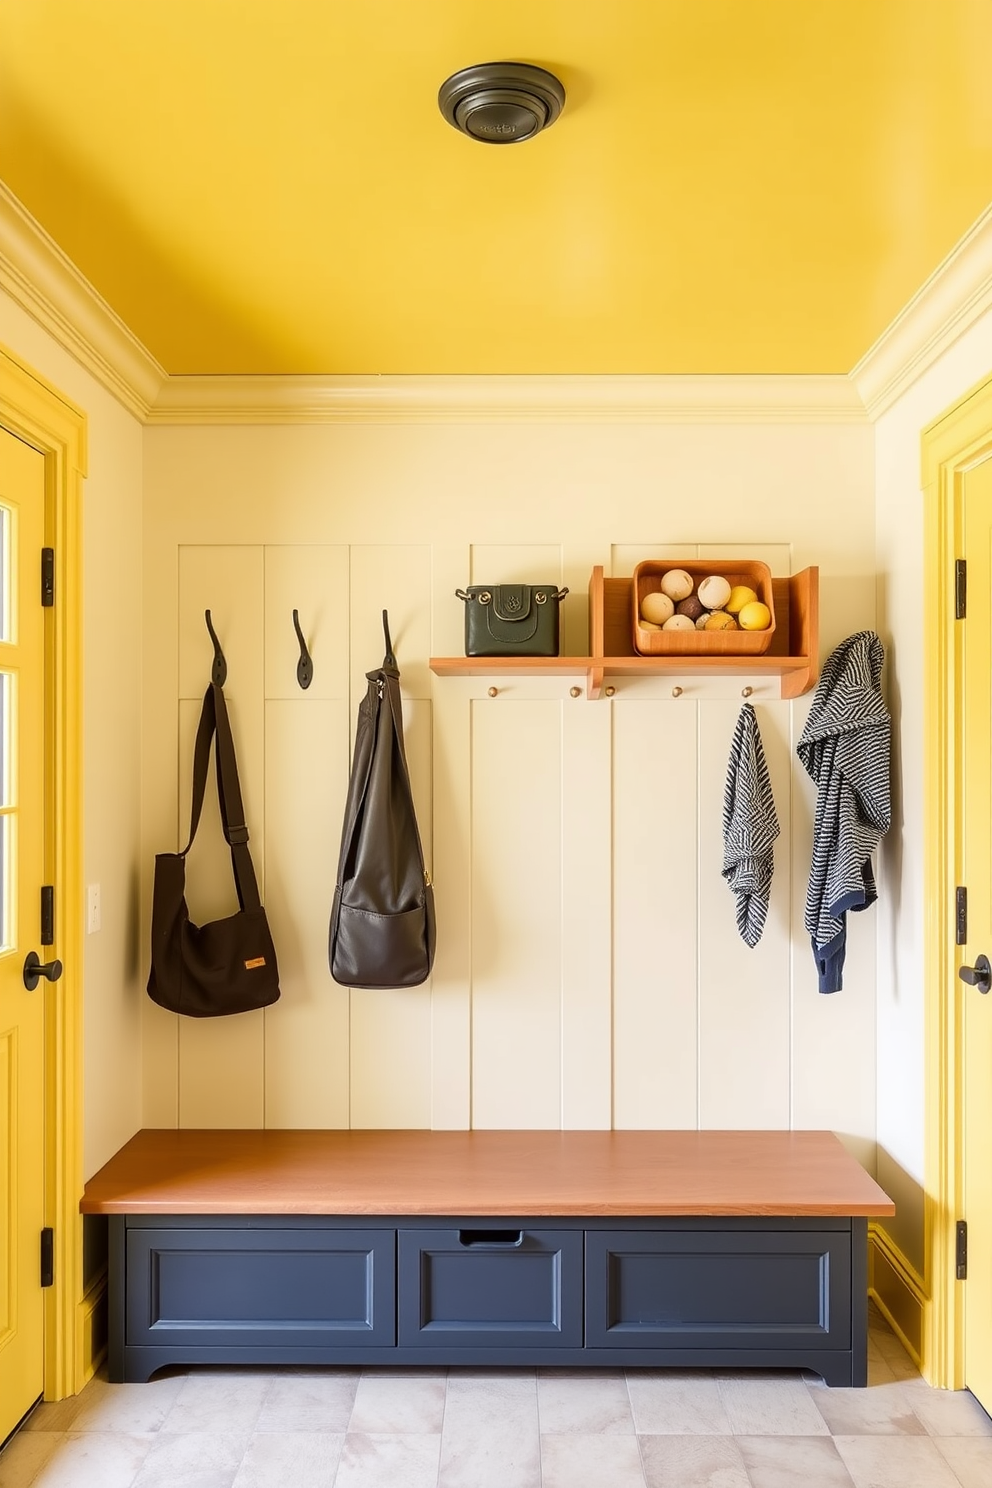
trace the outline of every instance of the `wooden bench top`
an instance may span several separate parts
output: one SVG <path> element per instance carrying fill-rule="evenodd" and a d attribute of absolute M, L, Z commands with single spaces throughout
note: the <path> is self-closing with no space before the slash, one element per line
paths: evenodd
<path fill-rule="evenodd" d="M 200 1214 L 550 1216 L 879 1216 L 895 1214 L 895 1205 L 831 1132 L 563 1131 L 169 1130 L 140 1130 L 87 1184 L 81 1204 L 82 1213 L 144 1215 Z"/>

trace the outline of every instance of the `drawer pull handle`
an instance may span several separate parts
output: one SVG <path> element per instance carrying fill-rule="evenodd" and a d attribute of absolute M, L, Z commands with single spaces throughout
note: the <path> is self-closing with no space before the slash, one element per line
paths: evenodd
<path fill-rule="evenodd" d="M 523 1241 L 523 1230 L 471 1229 L 463 1229 L 459 1231 L 460 1244 L 467 1247 L 484 1245 L 488 1246 L 519 1247 Z"/>

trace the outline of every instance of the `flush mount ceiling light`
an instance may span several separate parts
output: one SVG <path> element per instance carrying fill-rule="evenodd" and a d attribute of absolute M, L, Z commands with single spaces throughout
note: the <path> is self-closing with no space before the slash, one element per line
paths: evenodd
<path fill-rule="evenodd" d="M 513 62 L 496 62 L 468 67 L 450 76 L 441 86 L 438 97 L 439 109 L 450 124 L 473 139 L 492 144 L 507 144 L 531 138 L 556 120 L 565 102 L 565 88 L 553 74 L 537 66 Z"/>

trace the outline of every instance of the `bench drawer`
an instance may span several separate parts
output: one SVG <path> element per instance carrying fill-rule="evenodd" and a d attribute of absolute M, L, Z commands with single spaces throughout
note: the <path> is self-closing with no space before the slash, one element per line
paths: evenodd
<path fill-rule="evenodd" d="M 583 1236 L 581 1230 L 533 1230 L 490 1222 L 486 1228 L 414 1229 L 398 1231 L 398 1337 L 400 1345 L 434 1347 L 441 1345 L 470 1348 L 483 1343 L 503 1348 L 521 1346 L 576 1348 L 582 1346 L 582 1266 Z"/>
<path fill-rule="evenodd" d="M 804 1347 L 848 1349 L 851 1345 L 851 1237 L 849 1231 L 801 1231 L 727 1232 L 679 1229 L 671 1231 L 588 1231 L 586 1239 L 586 1347 L 781 1349 Z"/>
<path fill-rule="evenodd" d="M 395 1345 L 395 1230 L 287 1228 L 136 1228 L 127 1230 L 126 1283 L 126 1344 L 170 1347 L 292 1344 L 308 1346 Z"/>

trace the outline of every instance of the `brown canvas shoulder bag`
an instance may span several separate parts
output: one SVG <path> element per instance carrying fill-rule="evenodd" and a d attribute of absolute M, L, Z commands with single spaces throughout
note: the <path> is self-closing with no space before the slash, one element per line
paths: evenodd
<path fill-rule="evenodd" d="M 194 749 L 190 837 L 182 852 L 156 855 L 152 905 L 151 964 L 147 990 L 152 1000 L 168 1010 L 190 1017 L 215 1017 L 251 1011 L 274 1003 L 280 994 L 275 953 L 250 854 L 233 740 L 223 688 L 211 682 L 204 697 Z M 229 845 L 240 910 L 225 918 L 198 926 L 190 919 L 185 894 L 185 861 L 195 838 L 204 799 L 212 741 L 215 746 L 219 804 L 225 839 Z"/>

